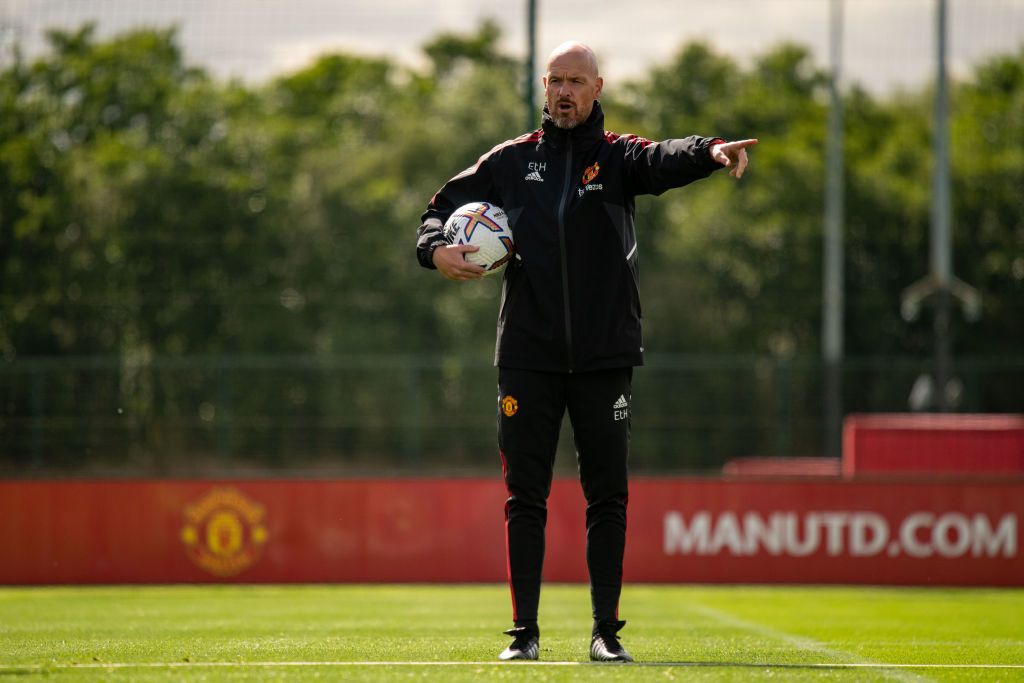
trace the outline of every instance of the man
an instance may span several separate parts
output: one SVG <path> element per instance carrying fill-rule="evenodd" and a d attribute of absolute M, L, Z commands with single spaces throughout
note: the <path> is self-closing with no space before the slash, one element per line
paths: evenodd
<path fill-rule="evenodd" d="M 593 50 L 573 41 L 556 48 L 547 61 L 543 83 L 546 94 L 542 128 L 494 147 L 473 166 L 448 181 L 431 200 L 418 232 L 417 255 L 422 266 L 439 270 L 448 280 L 482 279 L 485 269 L 464 260 L 474 246 L 448 244 L 441 235 L 444 222 L 458 206 L 475 201 L 489 201 L 505 209 L 514 233 L 517 258 L 506 267 L 497 329 L 496 364 L 499 369 L 498 442 L 508 496 L 505 506 L 508 570 L 515 627 L 505 632 L 514 639 L 499 659 L 539 659 L 538 611 L 545 538 L 546 510 L 560 425 L 567 410 L 572 424 L 582 487 L 586 498 L 587 556 L 593 615 L 590 654 L 592 661 L 634 661 L 616 636 L 625 622 L 618 619 L 625 540 L 632 367 L 643 364 L 634 217 L 634 196 L 660 193 L 707 176 L 724 165 L 738 179 L 747 167 L 746 148 L 757 140 L 731 142 L 695 136 L 660 142 L 606 132 L 599 100 L 603 84 Z"/>

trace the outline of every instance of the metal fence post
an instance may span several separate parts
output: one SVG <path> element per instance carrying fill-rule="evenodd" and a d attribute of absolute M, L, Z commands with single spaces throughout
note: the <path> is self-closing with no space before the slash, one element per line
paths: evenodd
<path fill-rule="evenodd" d="M 403 459 L 406 464 L 413 464 L 417 462 L 420 456 L 421 438 L 420 432 L 421 420 L 420 374 L 415 358 L 407 358 L 405 369 L 405 397 L 406 405 L 401 412 L 405 417 L 402 427 L 402 447 Z"/>
<path fill-rule="evenodd" d="M 41 364 L 33 364 L 30 374 L 31 396 L 31 429 L 30 433 L 31 467 L 36 470 L 41 469 L 44 463 L 44 432 L 43 423 L 45 411 L 45 384 L 44 377 L 45 367 Z"/>

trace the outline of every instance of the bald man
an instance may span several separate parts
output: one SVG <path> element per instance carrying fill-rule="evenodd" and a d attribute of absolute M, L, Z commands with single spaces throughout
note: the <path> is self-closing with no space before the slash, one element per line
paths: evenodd
<path fill-rule="evenodd" d="M 488 201 L 504 208 L 513 229 L 517 258 L 505 268 L 498 322 L 495 363 L 498 368 L 498 446 L 508 496 L 505 507 L 508 576 L 512 597 L 513 641 L 498 657 L 504 660 L 539 659 L 538 615 L 547 510 L 560 425 L 567 411 L 572 425 L 581 484 L 586 501 L 587 562 L 590 579 L 593 624 L 589 655 L 594 661 L 633 662 L 620 640 L 619 602 L 625 544 L 632 371 L 643 362 L 634 209 L 637 194 L 659 194 L 705 177 L 724 167 L 738 180 L 748 165 L 747 149 L 757 140 L 734 141 L 697 136 L 656 141 L 606 131 L 599 99 L 604 85 L 593 50 L 578 42 L 559 44 L 550 55 L 542 81 L 546 93 L 542 128 L 497 145 L 474 164 L 448 181 L 431 200 L 418 230 L 417 255 L 420 264 L 456 281 L 482 279 L 485 269 L 464 259 L 476 246 L 447 244 L 441 228 L 455 209 L 469 202 Z"/>

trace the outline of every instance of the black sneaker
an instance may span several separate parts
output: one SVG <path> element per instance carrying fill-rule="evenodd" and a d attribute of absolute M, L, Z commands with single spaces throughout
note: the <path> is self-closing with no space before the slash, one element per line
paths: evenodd
<path fill-rule="evenodd" d="M 515 639 L 499 656 L 499 660 L 539 660 L 539 636 L 537 632 L 527 627 L 516 627 L 503 632 Z"/>
<path fill-rule="evenodd" d="M 617 632 L 627 623 L 624 621 L 602 621 L 595 627 L 590 648 L 590 660 L 595 661 L 618 662 L 634 662 L 633 658 L 622 646 L 617 637 Z"/>

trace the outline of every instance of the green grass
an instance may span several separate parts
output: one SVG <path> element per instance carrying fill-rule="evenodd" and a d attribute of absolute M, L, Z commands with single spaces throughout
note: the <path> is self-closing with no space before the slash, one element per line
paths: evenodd
<path fill-rule="evenodd" d="M 719 681 L 781 680 L 902 681 L 1024 681 L 1024 590 L 707 586 L 626 586 L 620 615 L 630 622 L 621 634 L 637 665 L 592 665 L 587 662 L 590 623 L 588 590 L 580 585 L 545 585 L 541 611 L 543 665 L 495 662 L 495 657 L 509 640 L 499 632 L 509 626 L 509 598 L 506 586 L 196 586 L 0 588 L 0 680 L 214 680 L 498 680 Z"/>

